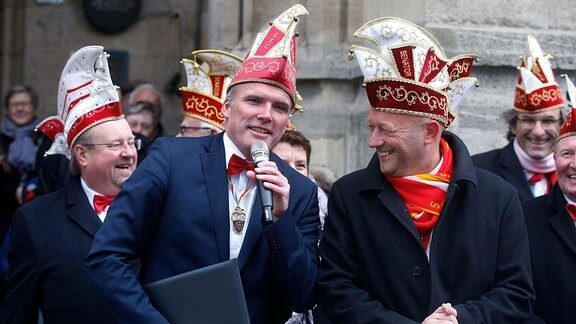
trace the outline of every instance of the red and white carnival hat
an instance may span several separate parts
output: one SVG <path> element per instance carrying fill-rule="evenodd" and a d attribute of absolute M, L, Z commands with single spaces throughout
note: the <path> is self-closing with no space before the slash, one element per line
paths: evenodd
<path fill-rule="evenodd" d="M 556 142 L 563 138 L 570 136 L 576 136 L 576 88 L 572 82 L 566 74 L 561 76 L 566 79 L 568 98 L 568 106 L 570 107 L 570 111 L 567 115 L 565 120 L 560 130 L 559 135 L 556 140 Z"/>
<path fill-rule="evenodd" d="M 302 109 L 296 104 L 301 99 L 296 89 L 296 40 L 297 34 L 295 31 L 300 16 L 308 15 L 308 12 L 304 6 L 296 4 L 279 15 L 274 21 L 270 22 L 265 31 L 258 34 L 251 50 L 247 55 L 241 68 L 233 79 L 229 89 L 237 84 L 249 82 L 260 82 L 270 84 L 279 87 L 288 93 L 292 99 L 295 110 Z"/>
<path fill-rule="evenodd" d="M 527 40 L 526 56 L 521 58 L 521 65 L 519 68 L 519 75 L 516 88 L 514 103 L 514 110 L 525 113 L 534 113 L 548 110 L 561 108 L 564 104 L 561 91 L 555 79 L 551 64 L 552 56 L 543 52 L 535 37 L 528 35 Z"/>
<path fill-rule="evenodd" d="M 240 68 L 243 59 L 235 55 L 223 51 L 215 50 L 198 50 L 191 53 L 194 59 L 182 59 L 181 63 L 183 64 L 186 72 L 187 80 L 187 86 L 181 88 L 182 94 L 184 114 L 189 116 L 209 123 L 224 131 L 224 117 L 221 108 L 226 98 L 226 90 L 231 82 L 233 77 Z"/>
<path fill-rule="evenodd" d="M 111 79 L 107 59 L 107 54 L 102 46 L 86 46 L 77 51 L 70 57 L 63 70 L 59 81 L 58 100 L 58 116 L 49 117 L 41 122 L 37 128 L 54 142 L 46 154 L 63 154 L 70 158 L 70 150 L 75 141 L 85 132 L 92 127 L 104 122 L 123 118 L 118 93 Z"/>
<path fill-rule="evenodd" d="M 455 109 L 462 98 L 472 86 L 477 86 L 477 79 L 470 77 L 472 66 L 478 56 L 470 54 L 460 55 L 448 60 L 438 41 L 426 30 L 408 21 L 394 17 L 383 17 L 370 21 L 353 33 L 357 39 L 366 40 L 376 47 L 372 48 L 354 44 L 350 50 L 349 59 L 356 57 L 362 72 L 369 101 L 373 110 L 432 118 L 442 123 L 447 129 L 455 117 Z"/>

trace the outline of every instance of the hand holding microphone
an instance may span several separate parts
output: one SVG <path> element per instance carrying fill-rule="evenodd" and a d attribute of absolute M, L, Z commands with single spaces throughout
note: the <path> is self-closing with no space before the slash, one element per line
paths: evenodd
<path fill-rule="evenodd" d="M 269 161 L 269 157 L 270 153 L 265 142 L 256 139 L 251 146 L 251 154 L 254 164 L 259 170 L 257 174 L 257 179 L 258 193 L 264 216 L 267 224 L 274 222 L 273 216 L 280 217 L 284 211 L 288 208 L 288 202 L 290 186 L 286 178 L 280 172 L 274 162 Z"/>

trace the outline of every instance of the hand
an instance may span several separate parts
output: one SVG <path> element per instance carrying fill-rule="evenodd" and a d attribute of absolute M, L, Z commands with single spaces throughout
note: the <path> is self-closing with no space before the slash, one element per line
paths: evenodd
<path fill-rule="evenodd" d="M 423 324 L 442 323 L 451 323 L 458 324 L 457 316 L 457 312 L 455 308 L 449 303 L 444 303 L 439 307 L 423 321 Z"/>
<path fill-rule="evenodd" d="M 274 222 L 280 219 L 283 213 L 287 210 L 289 203 L 289 199 L 290 185 L 286 177 L 279 171 L 275 162 L 271 161 L 263 161 L 258 164 L 254 171 L 248 171 L 247 174 L 250 179 L 263 181 L 263 185 L 272 192 L 273 202 L 273 220 Z"/>

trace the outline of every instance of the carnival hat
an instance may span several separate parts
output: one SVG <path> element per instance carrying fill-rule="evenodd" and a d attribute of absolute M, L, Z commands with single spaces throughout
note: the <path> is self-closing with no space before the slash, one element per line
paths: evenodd
<path fill-rule="evenodd" d="M 563 138 L 570 136 L 576 136 L 576 88 L 572 82 L 566 74 L 561 76 L 566 79 L 568 98 L 568 105 L 571 111 L 567 115 L 565 120 L 559 132 L 559 136 L 557 137 L 556 142 Z"/>
<path fill-rule="evenodd" d="M 183 59 L 181 62 L 184 66 L 187 78 L 187 86 L 182 88 L 183 107 L 185 115 L 207 122 L 223 130 L 224 117 L 221 108 L 226 98 L 226 90 L 230 83 L 242 64 L 243 59 L 235 55 L 223 51 L 215 50 L 199 50 L 192 52 L 193 59 Z"/>
<path fill-rule="evenodd" d="M 241 68 L 233 79 L 229 89 L 238 84 L 249 82 L 260 82 L 270 84 L 279 87 L 289 94 L 292 100 L 295 111 L 302 108 L 296 104 L 301 99 L 296 89 L 296 40 L 297 34 L 295 31 L 300 16 L 309 14 L 304 6 L 296 4 L 279 15 L 274 21 L 270 22 L 266 30 L 258 34 L 251 50 L 247 55 Z"/>
<path fill-rule="evenodd" d="M 447 128 L 455 118 L 455 109 L 462 98 L 473 85 L 477 85 L 477 79 L 470 77 L 473 63 L 478 56 L 469 54 L 447 59 L 444 51 L 434 36 L 422 28 L 408 21 L 394 17 L 383 17 L 368 22 L 353 34 L 359 40 L 365 40 L 375 46 L 374 48 L 356 44 L 350 49 L 349 59 L 356 58 L 364 77 L 364 84 L 372 110 L 426 117 L 437 120 Z"/>
<path fill-rule="evenodd" d="M 527 40 L 526 57 L 521 57 L 521 66 L 518 67 L 519 73 L 515 94 L 514 105 L 514 110 L 525 113 L 534 113 L 562 107 L 564 103 L 562 97 L 559 87 L 555 79 L 551 64 L 552 56 L 544 53 L 535 37 L 528 35 Z"/>
<path fill-rule="evenodd" d="M 45 119 L 36 128 L 53 141 L 52 147 L 45 154 L 63 154 L 70 158 L 70 151 L 72 146 L 79 137 L 90 128 L 104 122 L 123 118 L 118 93 L 111 79 L 107 59 L 108 55 L 102 46 L 88 46 L 80 49 L 71 56 L 65 66 L 60 77 L 58 93 L 58 115 Z"/>

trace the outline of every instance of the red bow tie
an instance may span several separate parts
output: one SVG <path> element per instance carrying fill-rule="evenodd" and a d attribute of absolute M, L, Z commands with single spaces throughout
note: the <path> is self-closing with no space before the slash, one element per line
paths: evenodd
<path fill-rule="evenodd" d="M 576 205 L 572 204 L 566 204 L 566 209 L 573 220 L 576 221 Z"/>
<path fill-rule="evenodd" d="M 227 171 L 229 175 L 234 175 L 242 172 L 246 170 L 254 170 L 254 166 L 253 163 L 248 162 L 245 160 L 234 154 L 231 157 L 229 162 Z"/>
<path fill-rule="evenodd" d="M 103 196 L 99 195 L 94 195 L 93 202 L 96 213 L 99 213 L 103 211 L 111 204 L 114 199 L 114 197 Z"/>

